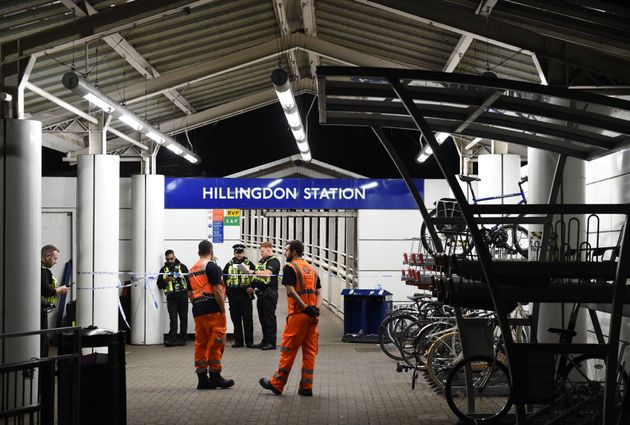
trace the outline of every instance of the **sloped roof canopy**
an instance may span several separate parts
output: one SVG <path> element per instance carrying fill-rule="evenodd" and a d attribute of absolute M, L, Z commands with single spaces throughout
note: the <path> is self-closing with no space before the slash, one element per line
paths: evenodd
<path fill-rule="evenodd" d="M 413 117 L 401 100 L 406 96 L 413 102 L 417 111 L 426 121 L 432 131 L 498 140 L 538 148 L 588 160 L 628 147 L 630 143 L 630 102 L 579 90 L 554 87 L 497 78 L 493 76 L 480 76 L 415 70 L 351 67 L 319 67 L 317 71 L 320 112 L 320 123 L 325 124 L 414 129 L 419 129 Z"/>

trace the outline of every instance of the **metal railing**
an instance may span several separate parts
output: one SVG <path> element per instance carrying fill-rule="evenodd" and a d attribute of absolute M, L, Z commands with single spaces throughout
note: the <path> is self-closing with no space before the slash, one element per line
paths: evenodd
<path fill-rule="evenodd" d="M 79 327 L 66 327 L 35 331 L 5 334 L 0 334 L 0 345 L 6 350 L 8 345 L 17 338 L 36 337 L 46 338 L 50 335 L 71 334 L 72 345 L 69 354 L 56 355 L 0 364 L 0 423 L 6 425 L 10 424 L 29 425 L 51 425 L 55 423 L 63 423 L 58 418 L 61 412 L 73 419 L 73 423 L 79 423 L 80 376 L 81 336 Z M 63 394 L 58 390 L 60 380 L 56 378 L 60 365 L 64 365 L 64 378 L 72 381 L 72 394 Z M 59 394 L 58 407 L 55 410 L 55 394 Z"/>

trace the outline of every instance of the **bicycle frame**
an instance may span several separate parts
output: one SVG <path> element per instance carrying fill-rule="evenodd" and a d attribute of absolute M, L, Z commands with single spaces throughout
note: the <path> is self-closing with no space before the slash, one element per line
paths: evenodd
<path fill-rule="evenodd" d="M 471 195 L 473 199 L 473 204 L 476 204 L 480 202 L 518 197 L 522 199 L 516 204 L 527 204 L 526 196 L 523 190 L 522 185 L 526 180 L 522 180 L 518 182 L 519 192 L 516 192 L 508 194 L 487 197 L 481 198 L 477 198 L 472 187 L 472 183 L 468 181 L 466 183 L 470 191 Z"/>

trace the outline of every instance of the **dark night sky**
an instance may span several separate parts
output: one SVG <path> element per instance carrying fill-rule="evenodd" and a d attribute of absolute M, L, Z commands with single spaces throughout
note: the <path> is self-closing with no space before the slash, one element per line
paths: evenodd
<path fill-rule="evenodd" d="M 171 177 L 220 177 L 278 160 L 298 153 L 297 146 L 280 107 L 278 103 L 230 118 L 189 132 L 189 138 L 202 160 L 201 165 L 195 166 L 162 148 L 158 154 L 158 173 Z M 309 113 L 308 137 L 312 155 L 314 159 L 372 178 L 401 178 L 399 173 L 380 142 L 370 129 L 357 127 L 321 126 L 318 122 L 317 101 Z M 387 130 L 388 135 L 414 178 L 442 178 L 441 174 L 433 157 L 421 165 L 413 162 L 419 150 L 417 131 Z M 76 176 L 76 166 L 70 166 L 60 160 L 64 154 L 44 148 L 42 176 Z M 121 177 L 139 173 L 140 163 L 121 163 Z M 303 95 L 296 99 L 303 119 L 314 97 Z M 457 151 L 450 140 L 444 146 L 452 159 L 451 167 L 457 166 Z M 180 144 L 187 145 L 185 134 L 175 137 Z"/>

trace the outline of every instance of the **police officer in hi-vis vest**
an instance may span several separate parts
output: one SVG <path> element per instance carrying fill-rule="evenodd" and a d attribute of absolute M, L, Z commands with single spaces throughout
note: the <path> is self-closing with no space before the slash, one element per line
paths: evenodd
<path fill-rule="evenodd" d="M 50 269 L 57 263 L 59 256 L 59 249 L 52 245 L 45 245 L 41 250 L 41 329 L 48 329 L 48 314 L 54 309 L 57 296 L 68 292 L 70 288 L 66 286 L 57 286 L 57 280 Z M 42 357 L 48 357 L 49 339 L 49 334 L 41 334 L 41 344 L 40 349 Z"/>
<path fill-rule="evenodd" d="M 188 299 L 187 290 L 189 285 L 188 268 L 176 258 L 174 251 L 169 249 L 165 253 L 165 264 L 160 270 L 157 282 L 158 288 L 163 290 L 166 296 L 168 313 L 170 321 L 169 332 L 164 342 L 165 346 L 185 345 L 187 337 L 188 317 Z M 179 336 L 177 332 L 178 315 L 180 323 Z"/>
<path fill-rule="evenodd" d="M 253 295 L 248 294 L 247 290 L 250 286 L 251 276 L 247 273 L 255 269 L 255 264 L 245 257 L 245 244 L 238 243 L 232 246 L 234 252 L 234 256 L 225 266 L 223 270 L 224 280 L 226 284 L 227 296 L 229 302 L 230 314 L 234 327 L 234 342 L 231 347 L 241 347 L 246 346 L 251 348 L 253 345 L 253 334 L 252 303 Z"/>
<path fill-rule="evenodd" d="M 261 342 L 252 347 L 264 350 L 276 350 L 276 344 L 277 325 L 275 313 L 278 297 L 278 277 L 280 270 L 280 261 L 273 256 L 273 245 L 269 242 L 262 242 L 259 247 L 261 258 L 253 273 L 251 285 L 256 290 L 257 296 L 257 309 L 262 329 L 263 336 Z M 252 294 L 254 290 L 249 288 L 249 293 Z"/>
<path fill-rule="evenodd" d="M 304 247 L 302 242 L 298 240 L 292 240 L 286 245 L 284 253 L 287 262 L 283 269 L 283 278 L 282 282 L 286 289 L 288 305 L 288 315 L 285 328 L 282 337 L 279 365 L 271 379 L 261 378 L 259 382 L 262 387 L 278 395 L 282 394 L 299 349 L 302 350 L 301 378 L 299 385 L 298 394 L 302 396 L 312 396 L 315 363 L 315 359 L 318 351 L 318 332 L 319 310 L 322 302 L 321 287 L 319 276 L 317 270 L 302 258 Z"/>

